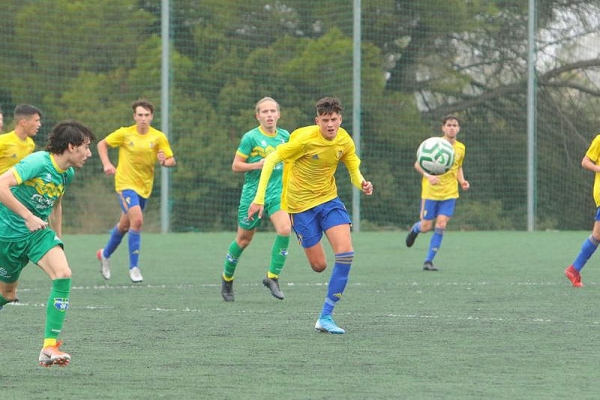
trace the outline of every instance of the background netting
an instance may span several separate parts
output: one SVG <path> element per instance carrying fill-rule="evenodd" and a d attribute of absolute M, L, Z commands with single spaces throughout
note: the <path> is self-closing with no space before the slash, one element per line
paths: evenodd
<path fill-rule="evenodd" d="M 465 174 L 472 187 L 460 199 L 451 229 L 527 229 L 527 2 L 440 0 L 362 0 L 361 133 L 362 172 L 375 184 L 376 195 L 361 199 L 361 230 L 406 229 L 418 218 L 420 181 L 412 166 L 419 142 L 440 132 L 440 118 L 452 112 L 463 120 L 459 138 L 466 146 Z M 242 134 L 257 125 L 253 110 L 256 100 L 272 95 L 282 106 L 281 127 L 291 130 L 314 122 L 314 102 L 324 96 L 339 96 L 345 108 L 343 126 L 352 133 L 353 1 L 279 0 L 171 0 L 170 7 L 171 58 L 168 133 L 179 165 L 170 172 L 169 210 L 172 232 L 234 230 L 243 175 L 231 172 L 231 162 Z M 0 99 L 5 117 L 5 131 L 12 130 L 12 109 L 19 103 L 31 103 L 43 111 L 43 126 L 35 140 L 42 149 L 48 132 L 57 121 L 73 117 L 89 125 L 100 139 L 119 127 L 133 124 L 130 103 L 143 96 L 156 104 L 154 126 L 161 129 L 161 13 L 159 1 L 110 0 L 96 1 L 60 0 L 5 0 L 0 10 Z M 580 161 L 598 128 L 599 68 L 597 37 L 600 1 L 538 0 L 536 28 L 537 72 L 535 186 L 536 229 L 589 229 L 593 214 L 592 173 L 581 170 Z M 96 154 L 78 174 L 65 200 L 65 233 L 103 233 L 114 224 L 120 211 L 113 191 L 113 178 L 104 176 Z M 145 230 L 160 230 L 160 180 L 158 176 L 145 221 Z M 351 188 L 344 166 L 337 172 L 340 194 L 350 210 Z M 116 151 L 111 151 L 111 159 L 116 162 Z"/>

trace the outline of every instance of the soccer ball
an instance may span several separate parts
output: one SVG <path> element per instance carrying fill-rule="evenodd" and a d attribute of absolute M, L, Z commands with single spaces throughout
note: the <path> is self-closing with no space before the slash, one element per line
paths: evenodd
<path fill-rule="evenodd" d="M 433 175 L 441 175 L 447 172 L 452 167 L 455 157 L 454 147 L 445 139 L 441 137 L 432 137 L 422 142 L 418 148 L 417 153 L 417 161 L 420 167 L 427 173 Z"/>

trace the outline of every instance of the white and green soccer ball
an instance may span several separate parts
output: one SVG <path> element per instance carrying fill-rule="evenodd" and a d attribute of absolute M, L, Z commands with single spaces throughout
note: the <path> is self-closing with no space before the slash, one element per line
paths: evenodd
<path fill-rule="evenodd" d="M 454 148 L 447 140 L 442 137 L 432 137 L 422 142 L 418 148 L 417 153 L 417 161 L 420 167 L 427 173 L 433 175 L 441 175 L 447 172 L 452 166 L 454 162 L 455 156 Z"/>

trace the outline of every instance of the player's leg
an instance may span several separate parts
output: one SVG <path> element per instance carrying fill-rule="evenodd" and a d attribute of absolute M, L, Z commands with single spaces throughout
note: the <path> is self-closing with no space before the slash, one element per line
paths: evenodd
<path fill-rule="evenodd" d="M 587 262 L 595 252 L 600 242 L 600 206 L 597 210 L 593 230 L 590 236 L 585 239 L 577 256 L 573 263 L 565 270 L 565 274 L 574 287 L 582 287 L 580 272 Z"/>
<path fill-rule="evenodd" d="M 411 228 L 406 238 L 406 247 L 412 247 L 419 233 L 425 233 L 431 230 L 432 220 L 428 219 L 424 219 L 424 216 L 427 215 L 426 204 L 427 204 L 425 199 L 421 199 L 420 214 L 420 220 L 415 223 Z"/>
<path fill-rule="evenodd" d="M 97 257 L 100 262 L 100 271 L 102 276 L 107 280 L 111 278 L 110 259 L 111 256 L 116 250 L 122 241 L 123 237 L 129 230 L 129 218 L 127 214 L 128 204 L 129 199 L 125 194 L 127 192 L 117 192 L 117 196 L 122 212 L 119 220 L 110 232 L 109 238 L 105 246 L 97 251 Z"/>
<path fill-rule="evenodd" d="M 238 209 L 238 227 L 235 239 L 229 245 L 224 262 L 223 271 L 221 277 L 221 294 L 224 300 L 230 302 L 235 300 L 234 296 L 233 287 L 234 275 L 240 258 L 246 247 L 250 245 L 257 227 L 260 226 L 261 219 L 256 218 L 249 220 L 247 215 L 249 204 L 253 200 L 241 199 Z"/>
<path fill-rule="evenodd" d="M 225 301 L 234 301 L 233 282 L 235 273 L 239 259 L 246 247 L 250 244 L 255 232 L 255 228 L 247 229 L 238 225 L 236 237 L 230 244 L 225 258 L 223 270 L 221 278 L 222 283 L 221 288 L 221 295 Z M 247 221 L 258 223 L 258 218 L 253 221 Z M 248 228 L 252 225 L 248 224 Z"/>
<path fill-rule="evenodd" d="M 456 199 L 448 199 L 450 200 L 437 201 L 435 211 L 431 213 L 435 216 L 435 227 L 434 232 L 431 238 L 429 248 L 425 260 L 423 270 L 436 271 L 439 269 L 433 265 L 433 261 L 442 243 L 444 233 L 448 222 L 453 215 L 456 203 Z"/>
<path fill-rule="evenodd" d="M 321 243 L 323 232 L 317 217 L 317 207 L 295 214 L 290 214 L 291 226 L 299 243 L 304 250 L 307 259 L 312 270 L 319 273 L 323 271 L 327 268 L 327 262 L 325 252 Z"/>
<path fill-rule="evenodd" d="M 13 302 L 17 302 L 18 300 L 16 296 L 16 290 L 18 283 L 18 281 L 7 283 L 0 280 L 0 310 L 7 304 Z"/>
<path fill-rule="evenodd" d="M 130 278 L 133 283 L 138 283 L 143 281 L 143 277 L 140 270 L 139 261 L 141 246 L 141 233 L 143 226 L 143 213 L 147 203 L 147 199 L 140 196 L 135 192 L 131 190 L 127 190 L 122 192 L 126 197 L 126 202 L 122 205 L 126 214 L 126 218 L 122 218 L 123 226 L 120 226 L 121 229 L 128 225 L 129 228 L 128 233 L 129 267 L 129 272 Z"/>
<path fill-rule="evenodd" d="M 28 264 L 29 260 L 24 253 L 27 246 L 27 242 L 2 242 L 0 245 L 0 266 L 2 266 L 0 273 L 0 311 L 6 304 L 19 301 L 16 293 L 20 274 L 23 268 Z"/>
<path fill-rule="evenodd" d="M 270 218 L 275 228 L 276 234 L 275 239 L 272 246 L 270 264 L 266 276 L 263 280 L 263 285 L 268 288 L 274 297 L 281 300 L 284 299 L 284 294 L 279 287 L 279 276 L 287 258 L 290 239 L 291 225 L 289 215 L 285 212 L 279 209 L 279 204 L 275 212 L 269 212 Z"/>
<path fill-rule="evenodd" d="M 57 365 L 64 366 L 70 362 L 71 356 L 58 348 L 63 343 L 57 339 L 64 324 L 66 313 L 69 307 L 71 283 L 71 272 L 61 242 L 52 230 L 45 230 L 39 235 L 34 235 L 35 245 L 28 253 L 30 260 L 39 266 L 48 276 L 53 283 L 46 307 L 46 319 L 44 341 L 39 358 L 40 365 L 45 366 Z"/>
<path fill-rule="evenodd" d="M 321 205 L 320 223 L 331 246 L 335 256 L 335 260 L 331 275 L 328 284 L 327 293 L 318 322 L 315 328 L 322 331 L 326 331 L 330 333 L 342 334 L 346 332 L 337 326 L 332 318 L 333 311 L 337 303 L 342 297 L 347 284 L 354 256 L 354 251 L 352 246 L 351 233 L 350 227 L 351 223 L 349 216 L 342 202 L 338 198 Z M 324 329 L 319 329 L 319 325 Z"/>

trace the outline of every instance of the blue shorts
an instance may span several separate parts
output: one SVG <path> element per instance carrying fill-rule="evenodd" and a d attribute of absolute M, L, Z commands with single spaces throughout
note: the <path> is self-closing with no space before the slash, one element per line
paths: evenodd
<path fill-rule="evenodd" d="M 433 220 L 439 215 L 444 215 L 448 217 L 452 217 L 454 212 L 456 203 L 456 199 L 440 200 L 435 200 L 425 199 L 423 204 L 422 215 L 424 220 Z"/>
<path fill-rule="evenodd" d="M 140 206 L 143 212 L 146 206 L 147 199 L 140 196 L 133 190 L 124 190 L 116 193 L 122 210 L 126 214 L 130 208 L 136 206 Z"/>
<path fill-rule="evenodd" d="M 306 211 L 290 215 L 292 226 L 300 244 L 304 248 L 309 248 L 319 243 L 324 232 L 330 228 L 338 225 L 351 224 L 351 220 L 343 203 L 338 197 Z"/>

